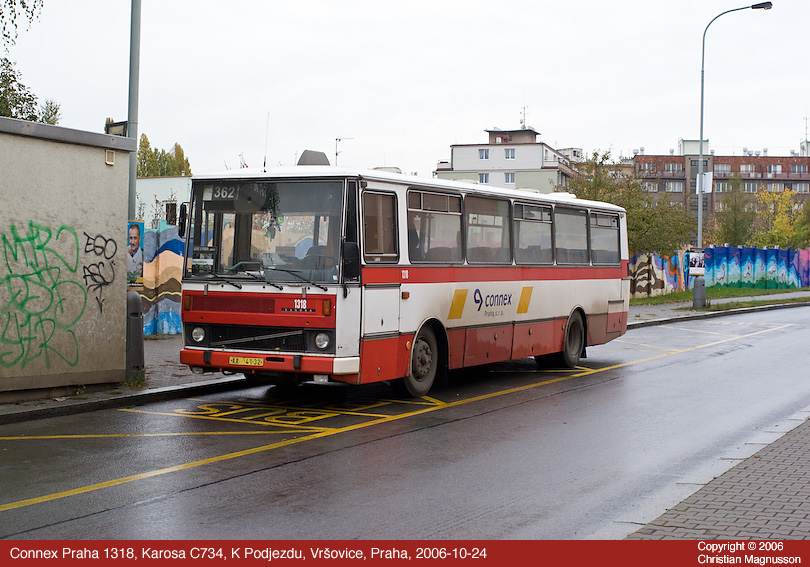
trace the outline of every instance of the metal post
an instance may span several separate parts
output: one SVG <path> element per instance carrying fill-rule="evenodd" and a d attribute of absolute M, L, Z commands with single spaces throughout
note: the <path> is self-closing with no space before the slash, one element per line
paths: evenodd
<path fill-rule="evenodd" d="M 138 134 L 137 130 L 138 120 L 139 69 L 140 33 L 141 9 L 141 0 L 132 0 L 131 22 L 129 90 L 127 136 L 135 139 L 137 149 L 138 139 Z M 130 153 L 129 189 L 128 194 L 128 219 L 132 220 L 136 218 L 137 150 Z"/>

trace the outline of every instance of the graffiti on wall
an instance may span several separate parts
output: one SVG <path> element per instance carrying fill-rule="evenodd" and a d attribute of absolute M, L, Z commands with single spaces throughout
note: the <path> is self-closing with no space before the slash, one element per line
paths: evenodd
<path fill-rule="evenodd" d="M 32 221 L 21 229 L 14 225 L 0 236 L 3 248 L 3 262 L 0 273 L 0 366 L 24 368 L 39 359 L 48 369 L 56 359 L 69 366 L 76 366 L 79 358 L 79 345 L 74 328 L 85 312 L 87 291 L 78 280 L 79 260 L 79 239 L 75 229 L 62 225 L 55 230 Z"/>
<path fill-rule="evenodd" d="M 704 277 L 706 288 L 716 286 L 785 289 L 810 287 L 810 249 L 799 250 L 749 247 L 710 247 L 705 249 L 704 260 Z M 631 296 L 638 299 L 691 289 L 695 277 L 689 274 L 688 259 L 688 250 L 678 252 L 670 258 L 653 253 L 640 253 L 630 259 L 629 266 L 631 277 Z"/>
<path fill-rule="evenodd" d="M 706 247 L 706 259 L 705 282 L 706 286 L 744 287 L 774 289 L 790 289 L 810 286 L 810 276 L 808 276 L 808 259 L 810 249 L 799 250 L 772 248 L 740 247 Z"/>
<path fill-rule="evenodd" d="M 177 227 L 161 221 L 157 230 L 147 229 L 144 233 L 144 245 L 143 288 L 135 288 L 142 296 L 144 335 L 169 334 L 180 334 L 182 329 L 180 310 L 182 269 L 184 264 L 184 243 L 178 234 Z"/>
<path fill-rule="evenodd" d="M 90 236 L 85 231 L 84 235 L 86 239 L 84 250 L 85 254 L 93 256 L 96 261 L 84 266 L 83 276 L 85 285 L 89 291 L 95 294 L 96 302 L 100 313 L 103 313 L 104 298 L 102 297 L 104 289 L 111 285 L 115 279 L 115 263 L 114 258 L 117 251 L 117 244 L 115 240 L 100 235 Z"/>
<path fill-rule="evenodd" d="M 88 294 L 94 295 L 99 312 L 103 313 L 105 291 L 115 280 L 115 256 L 118 249 L 116 241 L 99 234 L 93 235 L 83 231 L 82 238 L 74 227 L 63 225 L 55 228 L 32 221 L 22 225 L 12 224 L 0 236 L 2 251 L 0 266 L 0 368 L 25 368 L 37 362 L 45 369 L 55 368 L 57 364 L 75 367 L 80 359 L 80 344 L 76 328 L 82 318 L 87 314 Z"/>
<path fill-rule="evenodd" d="M 631 291 L 631 296 L 635 298 L 656 296 L 668 294 L 683 289 L 684 273 L 683 267 L 684 255 L 682 251 L 672 257 L 660 256 L 656 253 L 638 253 L 630 259 Z"/>

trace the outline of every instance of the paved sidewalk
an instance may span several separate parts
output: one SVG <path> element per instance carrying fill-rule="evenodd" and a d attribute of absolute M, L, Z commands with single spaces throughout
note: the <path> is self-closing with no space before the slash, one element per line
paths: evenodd
<path fill-rule="evenodd" d="M 704 485 L 701 489 L 627 537 L 635 539 L 810 539 L 810 420 L 810 406 L 802 419 L 795 418 L 785 434 L 725 473 Z M 74 395 L 16 403 L 0 403 L 0 424 L 94 410 L 128 406 L 224 390 L 243 380 L 242 375 L 228 376 L 219 373 L 202 375 L 194 374 L 178 361 L 182 340 L 180 336 L 145 340 L 146 385 L 142 390 L 131 390 L 122 385 L 116 389 L 91 392 L 78 392 Z M 790 307 L 808 308 L 809 301 L 804 303 L 716 312 L 696 312 L 691 309 L 691 303 L 630 307 L 628 328 L 662 324 L 678 320 L 724 316 L 742 312 Z M 783 299 L 810 296 L 810 292 L 789 292 L 782 294 L 758 297 L 749 299 Z M 737 298 L 715 302 L 744 301 L 750 298 Z M 634 528 L 629 524 L 626 533 Z"/>

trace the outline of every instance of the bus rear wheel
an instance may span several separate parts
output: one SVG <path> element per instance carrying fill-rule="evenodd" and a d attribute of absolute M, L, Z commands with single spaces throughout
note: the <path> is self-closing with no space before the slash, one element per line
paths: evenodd
<path fill-rule="evenodd" d="M 406 392 L 414 397 L 420 397 L 426 395 L 432 387 L 437 373 L 439 352 L 435 335 L 429 327 L 424 327 L 419 332 L 413 343 L 411 358 L 411 367 L 409 375 L 402 379 Z"/>
<path fill-rule="evenodd" d="M 575 368 L 578 364 L 585 345 L 585 330 L 582 315 L 578 312 L 574 312 L 569 318 L 566 327 L 563 347 L 563 351 L 559 354 L 561 362 L 568 368 Z"/>

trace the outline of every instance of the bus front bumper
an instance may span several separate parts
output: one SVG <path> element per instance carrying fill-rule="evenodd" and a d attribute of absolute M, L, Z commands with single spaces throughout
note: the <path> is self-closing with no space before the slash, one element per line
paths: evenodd
<path fill-rule="evenodd" d="M 317 375 L 328 375 L 339 381 L 349 381 L 350 377 L 358 375 L 360 368 L 360 357 L 350 357 L 319 356 L 304 354 L 290 354 L 233 352 L 209 349 L 183 348 L 180 352 L 180 362 L 189 366 L 192 370 L 199 369 L 206 371 L 282 373 L 295 373 Z"/>

